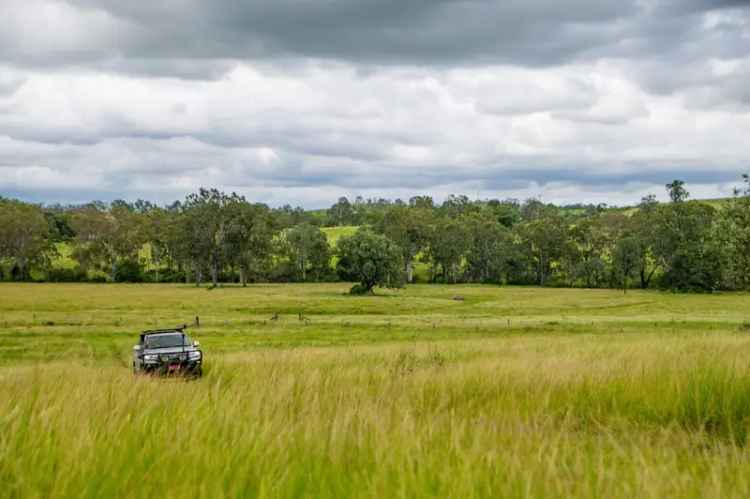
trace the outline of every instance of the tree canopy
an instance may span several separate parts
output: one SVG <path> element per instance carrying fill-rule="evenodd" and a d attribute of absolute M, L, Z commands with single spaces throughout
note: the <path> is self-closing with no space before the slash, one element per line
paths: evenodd
<path fill-rule="evenodd" d="M 372 293 L 375 286 L 394 288 L 404 287 L 404 275 L 402 251 L 398 246 L 385 236 L 366 229 L 360 229 L 352 236 L 340 238 L 337 253 L 338 258 L 337 269 L 339 274 L 359 282 L 352 289 L 352 294 L 359 294 Z"/>
<path fill-rule="evenodd" d="M 537 199 L 473 200 L 461 195 L 449 196 L 441 203 L 426 195 L 403 200 L 341 198 L 328 210 L 309 210 L 288 206 L 275 209 L 217 189 L 202 189 L 164 207 L 144 200 L 88 203 L 74 206 L 38 205 L 0 198 L 0 279 L 35 280 L 182 281 L 201 285 L 208 275 L 213 286 L 226 282 L 350 280 L 359 283 L 358 291 L 370 292 L 377 286 L 399 286 L 413 281 L 443 283 L 475 282 L 501 284 L 628 288 L 634 287 L 707 292 L 719 289 L 750 289 L 750 177 L 744 175 L 734 197 L 720 204 L 691 200 L 685 183 L 678 179 L 664 185 L 671 202 L 659 203 L 653 195 L 646 196 L 637 207 L 618 209 L 599 204 L 552 205 Z"/>

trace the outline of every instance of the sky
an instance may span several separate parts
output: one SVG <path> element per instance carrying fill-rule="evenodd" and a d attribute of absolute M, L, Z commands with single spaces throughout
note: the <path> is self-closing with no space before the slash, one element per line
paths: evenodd
<path fill-rule="evenodd" d="M 665 199 L 664 183 L 682 178 L 694 198 L 729 196 L 750 164 L 750 0 L 0 0 L 0 195 L 38 202 L 78 203 L 91 200 L 144 199 L 166 204 L 204 186 L 237 192 L 256 202 L 317 208 L 330 206 L 340 196 L 402 198 L 424 193 L 441 200 L 451 193 L 477 198 L 539 198 L 546 202 L 632 204 L 651 192 Z"/>

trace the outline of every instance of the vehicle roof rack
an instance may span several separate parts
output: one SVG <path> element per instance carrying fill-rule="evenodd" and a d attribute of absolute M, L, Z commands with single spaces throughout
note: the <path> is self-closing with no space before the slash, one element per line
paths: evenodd
<path fill-rule="evenodd" d="M 173 328 L 163 329 L 146 330 L 141 333 L 141 337 L 142 336 L 153 334 L 167 333 L 178 332 L 184 332 L 184 330 L 188 328 L 188 324 L 184 324 Z"/>

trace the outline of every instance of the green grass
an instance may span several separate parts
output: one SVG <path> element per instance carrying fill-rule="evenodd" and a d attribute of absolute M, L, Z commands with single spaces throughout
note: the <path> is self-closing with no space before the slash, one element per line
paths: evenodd
<path fill-rule="evenodd" d="M 339 226 L 337 227 L 323 227 L 321 230 L 325 233 L 329 243 L 333 247 L 335 247 L 339 239 L 343 236 L 350 236 L 354 235 L 359 228 L 359 226 Z"/>
<path fill-rule="evenodd" d="M 746 327 L 748 294 L 682 295 L 648 292 L 418 285 L 399 291 L 378 290 L 376 297 L 350 297 L 347 284 L 265 285 L 209 290 L 180 285 L 2 284 L 0 296 L 0 497 L 250 497 L 415 497 L 747 497 L 750 492 L 750 361 L 750 335 Z M 130 351 L 140 329 L 190 322 L 199 314 L 202 328 L 190 331 L 207 352 L 206 376 L 198 381 L 133 377 L 128 366 Z"/>

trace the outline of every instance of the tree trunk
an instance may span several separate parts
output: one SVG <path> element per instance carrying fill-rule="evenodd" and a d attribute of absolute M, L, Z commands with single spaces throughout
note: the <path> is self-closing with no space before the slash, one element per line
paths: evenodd
<path fill-rule="evenodd" d="M 542 287 L 545 285 L 545 272 L 544 255 L 540 253 L 539 264 L 539 282 Z"/>
<path fill-rule="evenodd" d="M 213 261 L 211 268 L 211 274 L 213 287 L 217 287 L 218 285 L 218 265 L 214 262 Z"/>
<path fill-rule="evenodd" d="M 111 281 L 114 282 L 116 281 L 116 270 L 117 266 L 116 261 L 112 261 L 111 268 Z"/>
<path fill-rule="evenodd" d="M 641 269 L 640 273 L 641 289 L 647 289 L 650 283 L 650 281 L 652 277 L 656 270 L 656 268 L 654 268 L 647 275 L 645 269 Z"/>
<path fill-rule="evenodd" d="M 414 271 L 413 264 L 410 260 L 406 265 L 406 269 L 407 282 L 412 284 L 413 280 L 413 275 Z"/>
<path fill-rule="evenodd" d="M 201 268 L 197 268 L 196 271 L 196 287 L 200 287 L 202 279 L 202 270 Z"/>
<path fill-rule="evenodd" d="M 25 258 L 21 257 L 19 261 L 20 274 L 22 281 L 26 281 L 30 279 L 30 277 L 28 267 L 28 262 Z"/>
<path fill-rule="evenodd" d="M 22 281 L 27 281 L 27 266 L 25 258 L 20 257 L 16 259 L 16 267 L 18 270 L 16 275 L 15 280 Z"/>
<path fill-rule="evenodd" d="M 240 266 L 239 271 L 240 275 L 240 279 L 242 287 L 246 287 L 247 286 L 246 275 L 245 270 L 243 266 Z"/>

